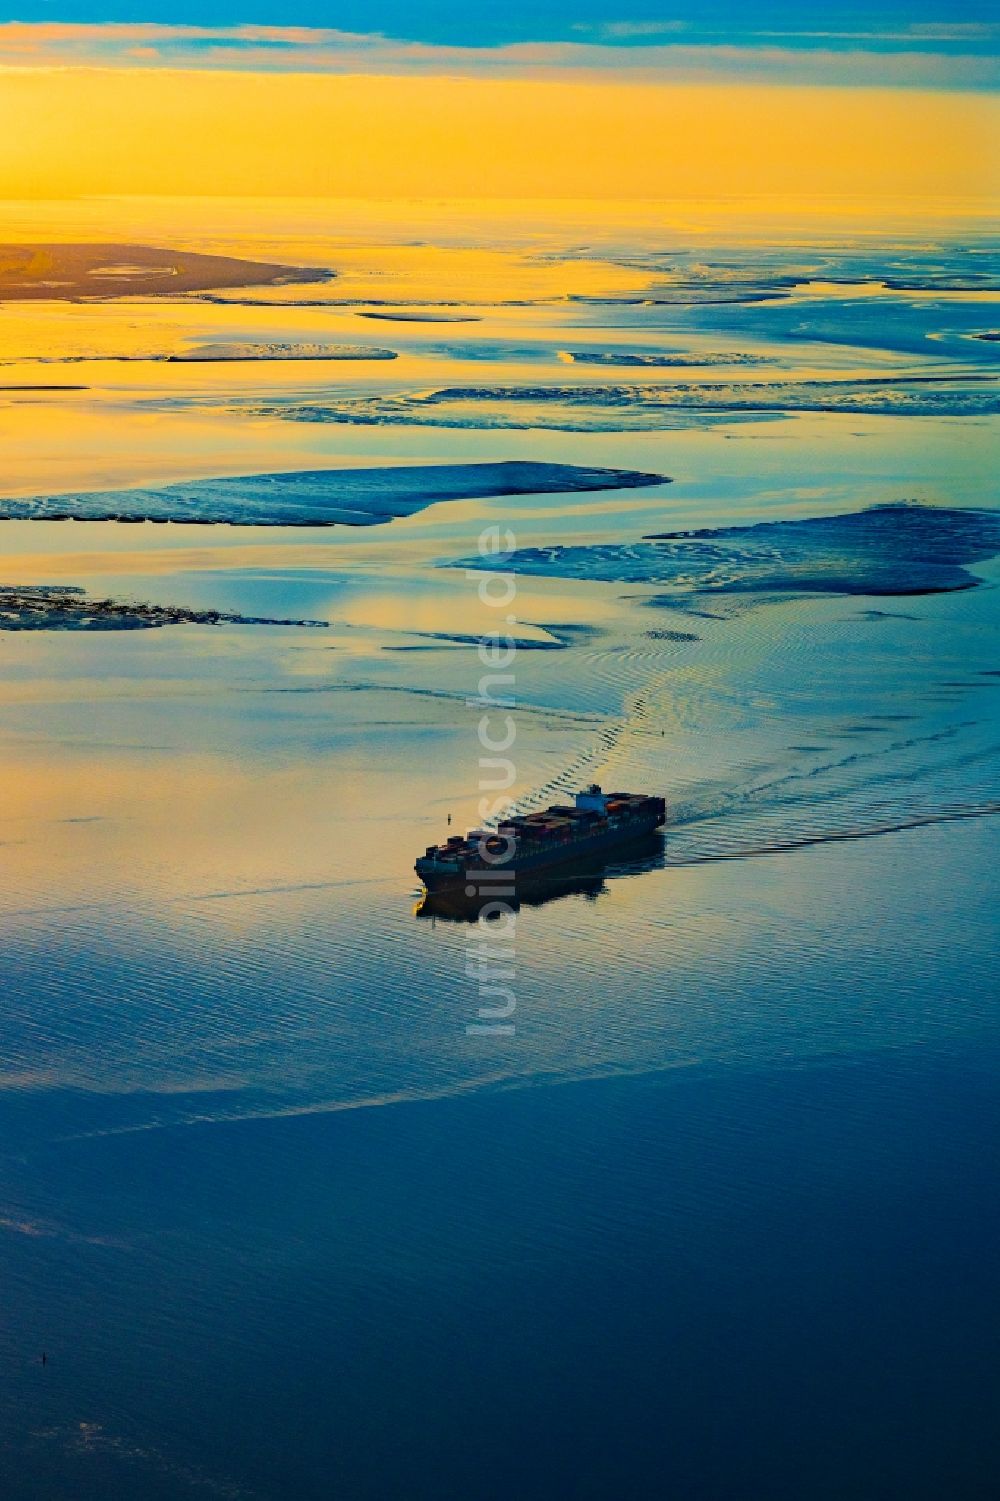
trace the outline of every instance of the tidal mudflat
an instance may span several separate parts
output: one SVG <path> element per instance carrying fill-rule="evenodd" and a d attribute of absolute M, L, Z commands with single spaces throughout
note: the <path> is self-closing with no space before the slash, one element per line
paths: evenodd
<path fill-rule="evenodd" d="M 327 621 L 283 620 L 250 617 L 209 610 L 195 610 L 129 601 L 90 598 L 80 587 L 70 585 L 0 586 L 0 630 L 14 631 L 31 630 L 133 630 L 194 623 L 202 625 L 241 624 L 294 625 L 325 628 Z"/>
<path fill-rule="evenodd" d="M 526 230 L 520 210 L 509 220 L 289 204 L 189 205 L 146 225 L 148 245 L 293 269 L 286 283 L 5 304 L 0 331 L 6 383 L 42 384 L 65 359 L 87 389 L 2 391 L 4 604 L 54 618 L 0 634 L 0 915 L 4 960 L 0 1262 L 11 1300 L 0 1333 L 6 1396 L 0 1423 L 13 1501 L 185 1501 L 189 1497 L 519 1497 L 978 1498 L 993 1464 L 998 1021 L 993 976 L 999 706 L 995 465 L 996 281 L 990 240 L 974 225 L 739 238 L 730 223 L 586 214 Z M 413 858 L 432 838 L 479 823 L 480 635 L 497 630 L 496 573 L 514 574 L 502 627 L 513 643 L 516 797 L 540 807 L 591 781 L 663 792 L 672 814 L 658 850 L 563 883 L 517 912 L 515 1032 L 470 1036 L 480 1003 L 472 926 L 417 911 Z M 48 628 L 90 603 L 145 609 L 148 629 Z M 302 358 L 301 349 L 371 347 L 372 313 L 392 359 Z M 484 530 L 513 539 L 501 571 L 477 547 Z M 288 358 L 164 358 L 220 346 Z M 129 237 L 141 241 L 143 206 L 129 206 Z M 54 210 L 23 233 L 51 238 Z"/>
<path fill-rule="evenodd" d="M 658 594 L 651 604 L 705 602 L 721 595 L 787 596 L 802 592 L 836 595 L 921 595 L 975 587 L 982 581 L 963 565 L 990 560 L 1000 551 L 1000 513 L 898 502 L 841 515 L 654 534 L 629 544 L 515 550 L 501 564 L 495 559 L 469 558 L 464 566 L 512 568 L 520 574 L 593 578 L 619 582 L 674 584 L 676 595 Z"/>
<path fill-rule="evenodd" d="M 311 282 L 324 278 L 323 268 L 298 268 L 227 256 L 133 244 L 26 243 L 0 244 L 0 296 L 5 301 L 22 300 L 103 299 L 107 297 L 181 294 L 212 288 Z"/>
<path fill-rule="evenodd" d="M 516 461 L 498 463 L 405 465 L 234 476 L 150 488 L 0 499 L 0 519 L 152 522 L 273 526 L 374 525 L 413 513 L 437 502 L 499 496 L 617 490 L 668 483 L 666 476 L 633 471 Z"/>

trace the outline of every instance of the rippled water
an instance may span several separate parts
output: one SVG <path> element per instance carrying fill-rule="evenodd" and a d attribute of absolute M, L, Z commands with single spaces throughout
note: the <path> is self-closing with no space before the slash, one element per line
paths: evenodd
<path fill-rule="evenodd" d="M 997 1023 L 993 970 L 998 742 L 993 431 L 981 400 L 953 407 L 745 412 L 724 394 L 752 378 L 800 391 L 819 380 L 939 380 L 977 392 L 994 364 L 995 293 L 981 259 L 946 241 L 736 246 L 621 226 L 584 255 L 569 238 L 453 223 L 420 252 L 382 224 L 362 245 L 312 221 L 248 231 L 244 217 L 197 248 L 341 267 L 333 282 L 203 298 L 13 309 L 2 333 L 12 384 L 34 378 L 28 356 L 66 357 L 86 392 L 3 394 L 11 499 L 178 484 L 193 508 L 207 477 L 517 461 L 670 476 L 652 487 L 445 499 L 370 526 L 322 528 L 5 520 L 3 584 L 83 586 L 91 596 L 257 618 L 326 620 L 327 630 L 229 623 L 128 630 L 0 632 L 0 912 L 4 995 L 0 1255 L 8 1295 L 0 1335 L 5 1493 L 21 1498 L 545 1497 L 987 1497 L 991 1488 Z M 479 1009 L 477 927 L 417 908 L 413 858 L 432 837 L 479 822 L 476 638 L 497 621 L 464 568 L 485 524 L 511 529 L 521 555 L 514 608 L 517 796 L 539 807 L 590 781 L 664 792 L 672 813 L 659 847 L 549 888 L 516 914 L 514 1034 L 469 1034 Z M 627 386 L 677 388 L 663 351 L 718 383 L 718 408 L 573 433 L 539 424 L 529 385 Z M 304 405 L 412 403 L 428 390 L 469 388 L 460 426 L 289 421 Z M 259 358 L 264 346 L 363 343 L 374 327 L 397 359 L 374 362 Z M 254 351 L 245 362 L 176 358 L 214 343 Z M 523 431 L 488 416 L 497 393 L 527 415 Z"/>

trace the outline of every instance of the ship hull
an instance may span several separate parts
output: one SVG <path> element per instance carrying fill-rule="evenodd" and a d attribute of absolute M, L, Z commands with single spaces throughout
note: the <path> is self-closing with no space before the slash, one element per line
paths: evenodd
<path fill-rule="evenodd" d="M 461 885 L 444 886 L 434 890 L 424 888 L 414 913 L 421 918 L 470 923 L 497 915 L 497 902 L 515 913 L 523 907 L 539 907 L 575 895 L 595 900 L 608 890 L 609 879 L 636 874 L 662 867 L 664 860 L 664 845 L 661 830 L 631 836 L 603 853 L 597 852 L 582 858 L 507 877 L 489 886 Z"/>
<path fill-rule="evenodd" d="M 663 820 L 651 814 L 626 820 L 615 827 L 572 839 L 553 849 L 517 850 L 513 857 L 490 864 L 464 862 L 455 869 L 435 869 L 430 861 L 419 860 L 415 868 L 426 889 L 433 894 L 445 893 L 484 898 L 493 893 L 498 900 L 506 900 L 531 886 L 550 872 L 571 870 L 577 866 L 585 867 L 594 860 L 648 837 L 661 826 Z"/>

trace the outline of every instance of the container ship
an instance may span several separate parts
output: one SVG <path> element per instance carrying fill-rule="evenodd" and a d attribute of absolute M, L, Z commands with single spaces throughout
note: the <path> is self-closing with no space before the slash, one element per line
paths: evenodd
<path fill-rule="evenodd" d="M 638 793 L 605 793 L 594 783 L 585 791 L 576 794 L 573 805 L 553 805 L 543 811 L 502 820 L 494 830 L 473 830 L 465 836 L 451 836 L 442 844 L 428 846 L 415 863 L 415 871 L 429 892 L 453 891 L 471 898 L 493 892 L 498 898 L 514 893 L 516 882 L 537 877 L 556 867 L 569 867 L 649 835 L 666 822 L 665 799 Z"/>

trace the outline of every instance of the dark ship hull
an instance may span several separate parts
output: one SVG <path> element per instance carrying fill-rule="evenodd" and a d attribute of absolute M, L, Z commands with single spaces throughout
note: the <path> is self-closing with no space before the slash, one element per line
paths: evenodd
<path fill-rule="evenodd" d="M 612 881 L 621 877 L 630 877 L 664 867 L 664 844 L 660 832 L 656 830 L 613 845 L 608 852 L 591 854 L 569 862 L 548 865 L 540 869 L 511 873 L 500 880 L 461 885 L 444 885 L 433 890 L 425 888 L 413 912 L 420 918 L 460 922 L 476 922 L 481 917 L 489 918 L 497 909 L 492 905 L 500 900 L 511 910 L 540 907 L 571 896 L 580 896 L 593 901 L 607 892 Z"/>
<path fill-rule="evenodd" d="M 666 810 L 663 798 L 627 793 L 603 794 L 598 787 L 578 795 L 574 806 L 556 805 L 542 812 L 501 822 L 495 831 L 475 831 L 464 838 L 452 837 L 440 846 L 432 846 L 416 861 L 415 870 L 429 892 L 461 894 L 468 898 L 508 900 L 550 872 L 582 870 L 614 851 L 644 838 L 666 823 Z"/>

